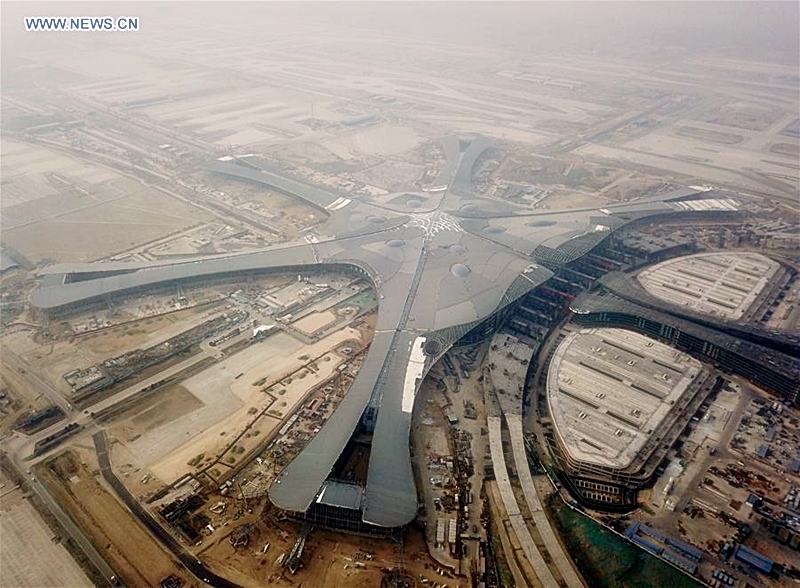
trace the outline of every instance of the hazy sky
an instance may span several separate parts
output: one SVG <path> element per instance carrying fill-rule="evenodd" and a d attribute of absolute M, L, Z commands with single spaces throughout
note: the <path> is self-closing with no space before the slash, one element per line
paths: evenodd
<path fill-rule="evenodd" d="M 725 2 L 574 2 L 569 0 L 557 2 L 278 2 L 134 2 L 55 2 L 2 2 L 4 49 L 9 49 L 8 40 L 34 40 L 23 29 L 21 15 L 106 14 L 139 15 L 145 28 L 162 26 L 165 18 L 215 26 L 219 23 L 240 26 L 244 30 L 260 29 L 270 38 L 280 34 L 280 27 L 273 27 L 277 19 L 290 18 L 299 23 L 327 24 L 380 31 L 408 37 L 512 48 L 523 53 L 550 51 L 589 51 L 618 54 L 630 50 L 637 53 L 664 46 L 676 47 L 691 54 L 710 52 L 728 57 L 797 63 L 800 52 L 800 2 Z M 34 41 L 41 43 L 45 40 L 38 35 Z"/>

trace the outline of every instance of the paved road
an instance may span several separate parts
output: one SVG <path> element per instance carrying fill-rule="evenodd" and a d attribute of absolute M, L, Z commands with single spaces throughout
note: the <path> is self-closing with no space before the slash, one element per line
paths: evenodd
<path fill-rule="evenodd" d="M 102 475 L 130 510 L 150 532 L 154 536 L 195 576 L 207 584 L 223 588 L 238 588 L 237 584 L 233 583 L 222 577 L 217 575 L 207 568 L 189 552 L 147 511 L 141 505 L 118 478 L 112 469 L 108 452 L 107 441 L 105 430 L 92 435 Z"/>
<path fill-rule="evenodd" d="M 29 487 L 41 500 L 81 550 L 101 574 L 105 578 L 112 582 L 111 578 L 116 578 L 116 573 L 108 564 L 81 530 L 50 494 L 39 477 L 31 470 L 27 475 L 30 482 Z M 20 454 L 9 454 L 10 461 L 23 477 L 27 467 L 20 458 Z"/>
<path fill-rule="evenodd" d="M 31 384 L 33 388 L 39 390 L 54 404 L 58 406 L 68 415 L 75 411 L 72 407 L 60 393 L 48 383 L 31 370 L 27 363 L 21 358 L 5 346 L 2 347 L 3 356 L 3 362 Z"/>

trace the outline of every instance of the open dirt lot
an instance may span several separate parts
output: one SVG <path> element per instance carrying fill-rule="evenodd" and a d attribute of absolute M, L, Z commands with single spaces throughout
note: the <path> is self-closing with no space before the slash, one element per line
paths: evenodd
<path fill-rule="evenodd" d="M 138 403 L 125 414 L 126 421 L 119 421 L 120 432 L 124 434 L 130 429 L 130 433 L 137 434 L 133 431 L 148 431 L 168 424 L 188 413 L 201 407 L 202 402 L 181 385 L 173 385 L 167 387 L 156 395 L 150 396 Z"/>
<path fill-rule="evenodd" d="M 38 145 L 5 140 L 3 146 L 4 194 L 2 212 L 3 241 L 36 263 L 46 259 L 60 261 L 88 261 L 165 236 L 211 218 L 210 214 L 115 172 Z M 51 237 L 55 234 L 60 235 L 57 244 Z"/>
<path fill-rule="evenodd" d="M 385 189 L 392 192 L 410 189 L 421 176 L 424 170 L 422 166 L 415 165 L 403 162 L 393 161 L 389 161 L 384 163 L 369 167 L 357 173 L 353 174 L 354 178 L 362 182 Z"/>
<path fill-rule="evenodd" d="M 173 415 L 166 421 L 153 406 L 131 413 L 111 426 L 111 434 L 130 451 L 138 467 L 149 470 L 163 482 L 172 482 L 195 468 L 188 463 L 200 454 L 204 455 L 203 463 L 217 456 L 266 409 L 275 411 L 260 418 L 254 427 L 259 431 L 258 436 L 242 446 L 247 450 L 281 423 L 280 419 L 291 412 L 307 391 L 330 376 L 343 359 L 333 354 L 328 362 L 323 359 L 318 362 L 316 372 L 301 368 L 311 360 L 323 356 L 344 341 L 362 339 L 361 333 L 349 327 L 338 331 L 313 345 L 305 346 L 291 336 L 281 333 L 255 344 L 184 381 L 180 389 L 158 393 L 150 402 L 178 403 L 182 414 Z M 183 392 L 188 392 L 195 400 L 188 399 Z"/>
<path fill-rule="evenodd" d="M 677 134 L 710 142 L 728 145 L 733 145 L 742 142 L 743 138 L 741 135 L 735 134 L 688 126 L 682 126 L 677 129 Z"/>
<path fill-rule="evenodd" d="M 539 206 L 543 208 L 563 209 L 580 208 L 605 204 L 609 201 L 602 197 L 583 193 L 565 190 L 557 190 L 541 200 Z"/>
<path fill-rule="evenodd" d="M 30 332 L 21 331 L 3 336 L 3 346 L 15 352 L 41 378 L 66 396 L 72 391 L 62 376 L 66 373 L 77 368 L 84 368 L 134 349 L 150 347 L 164 341 L 209 319 L 212 313 L 224 311 L 201 307 L 143 319 L 80 336 L 73 339 L 42 344 L 32 337 Z"/>
<path fill-rule="evenodd" d="M 109 357 L 120 354 L 133 349 L 150 347 L 160 343 L 208 320 L 223 309 L 216 310 L 205 307 L 200 307 L 152 317 L 81 336 L 75 339 L 74 343 L 82 352 L 91 353 L 95 361 L 101 361 Z"/>
<path fill-rule="evenodd" d="M 343 135 L 334 140 L 324 142 L 325 147 L 343 158 L 354 157 L 364 154 L 373 156 L 378 155 L 396 155 L 415 148 L 422 140 L 417 134 L 413 128 L 404 126 L 381 125 L 370 127 L 348 135 Z"/>
<path fill-rule="evenodd" d="M 75 210 L 70 212 L 37 219 L 25 225 L 4 230 L 4 240 L 34 262 L 40 262 L 45 259 L 63 262 L 70 261 L 89 261 L 157 239 L 189 227 L 209 218 L 208 214 L 157 192 L 142 193 L 140 188 L 138 192 L 116 200 L 112 203 L 93 204 L 89 210 Z M 54 244 L 52 234 L 60 235 L 58 244 Z"/>
<path fill-rule="evenodd" d="M 81 456 L 73 449 L 59 455 L 47 465 L 37 466 L 44 481 L 52 493 L 87 534 L 124 581 L 131 586 L 154 586 L 169 574 L 185 575 L 180 567 L 160 546 L 157 542 L 96 478 L 89 464 L 81 462 Z"/>
<path fill-rule="evenodd" d="M 326 327 L 335 321 L 338 318 L 333 311 L 325 311 L 310 314 L 294 323 L 292 326 L 306 333 L 311 334 Z"/>

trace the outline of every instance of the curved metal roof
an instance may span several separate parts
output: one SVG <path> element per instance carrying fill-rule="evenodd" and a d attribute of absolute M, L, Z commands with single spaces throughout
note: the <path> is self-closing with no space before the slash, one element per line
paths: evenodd
<path fill-rule="evenodd" d="M 555 251 L 558 258 L 570 259 L 584 254 L 617 227 L 633 219 L 675 210 L 669 194 L 640 203 L 572 211 L 542 212 L 470 195 L 471 168 L 490 143 L 483 137 L 474 138 L 462 153 L 458 137 L 448 137 L 444 143 L 448 160 L 443 173 L 451 188 L 427 203 L 424 212 L 417 212 L 406 197 L 381 202 L 360 200 L 228 158 L 210 163 L 209 170 L 256 183 L 296 196 L 331 215 L 316 235 L 301 242 L 253 252 L 169 263 L 105 264 L 75 264 L 47 269 L 48 279 L 32 296 L 32 304 L 43 309 L 56 309 L 80 302 L 171 281 L 267 269 L 309 267 L 321 264 L 353 264 L 368 272 L 381 294 L 375 337 L 354 384 L 334 414 L 296 459 L 283 470 L 269 492 L 273 502 L 284 509 L 303 512 L 310 506 L 355 429 L 370 399 L 377 403 L 378 413 L 364 497 L 363 521 L 386 527 L 402 526 L 414 518 L 417 506 L 408 439 L 414 397 L 421 381 L 434 359 L 421 353 L 427 338 L 435 339 L 442 354 L 457 337 L 551 277 L 551 271 L 535 263 L 537 250 Z"/>

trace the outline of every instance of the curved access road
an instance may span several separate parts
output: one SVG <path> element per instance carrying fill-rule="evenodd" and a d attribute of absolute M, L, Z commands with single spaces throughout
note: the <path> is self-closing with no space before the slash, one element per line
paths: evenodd
<path fill-rule="evenodd" d="M 214 573 L 206 567 L 187 550 L 145 509 L 141 505 L 114 473 L 111 466 L 105 430 L 92 435 L 102 475 L 130 510 L 148 530 L 155 537 L 197 578 L 207 584 L 221 588 L 239 588 L 238 585 Z"/>

